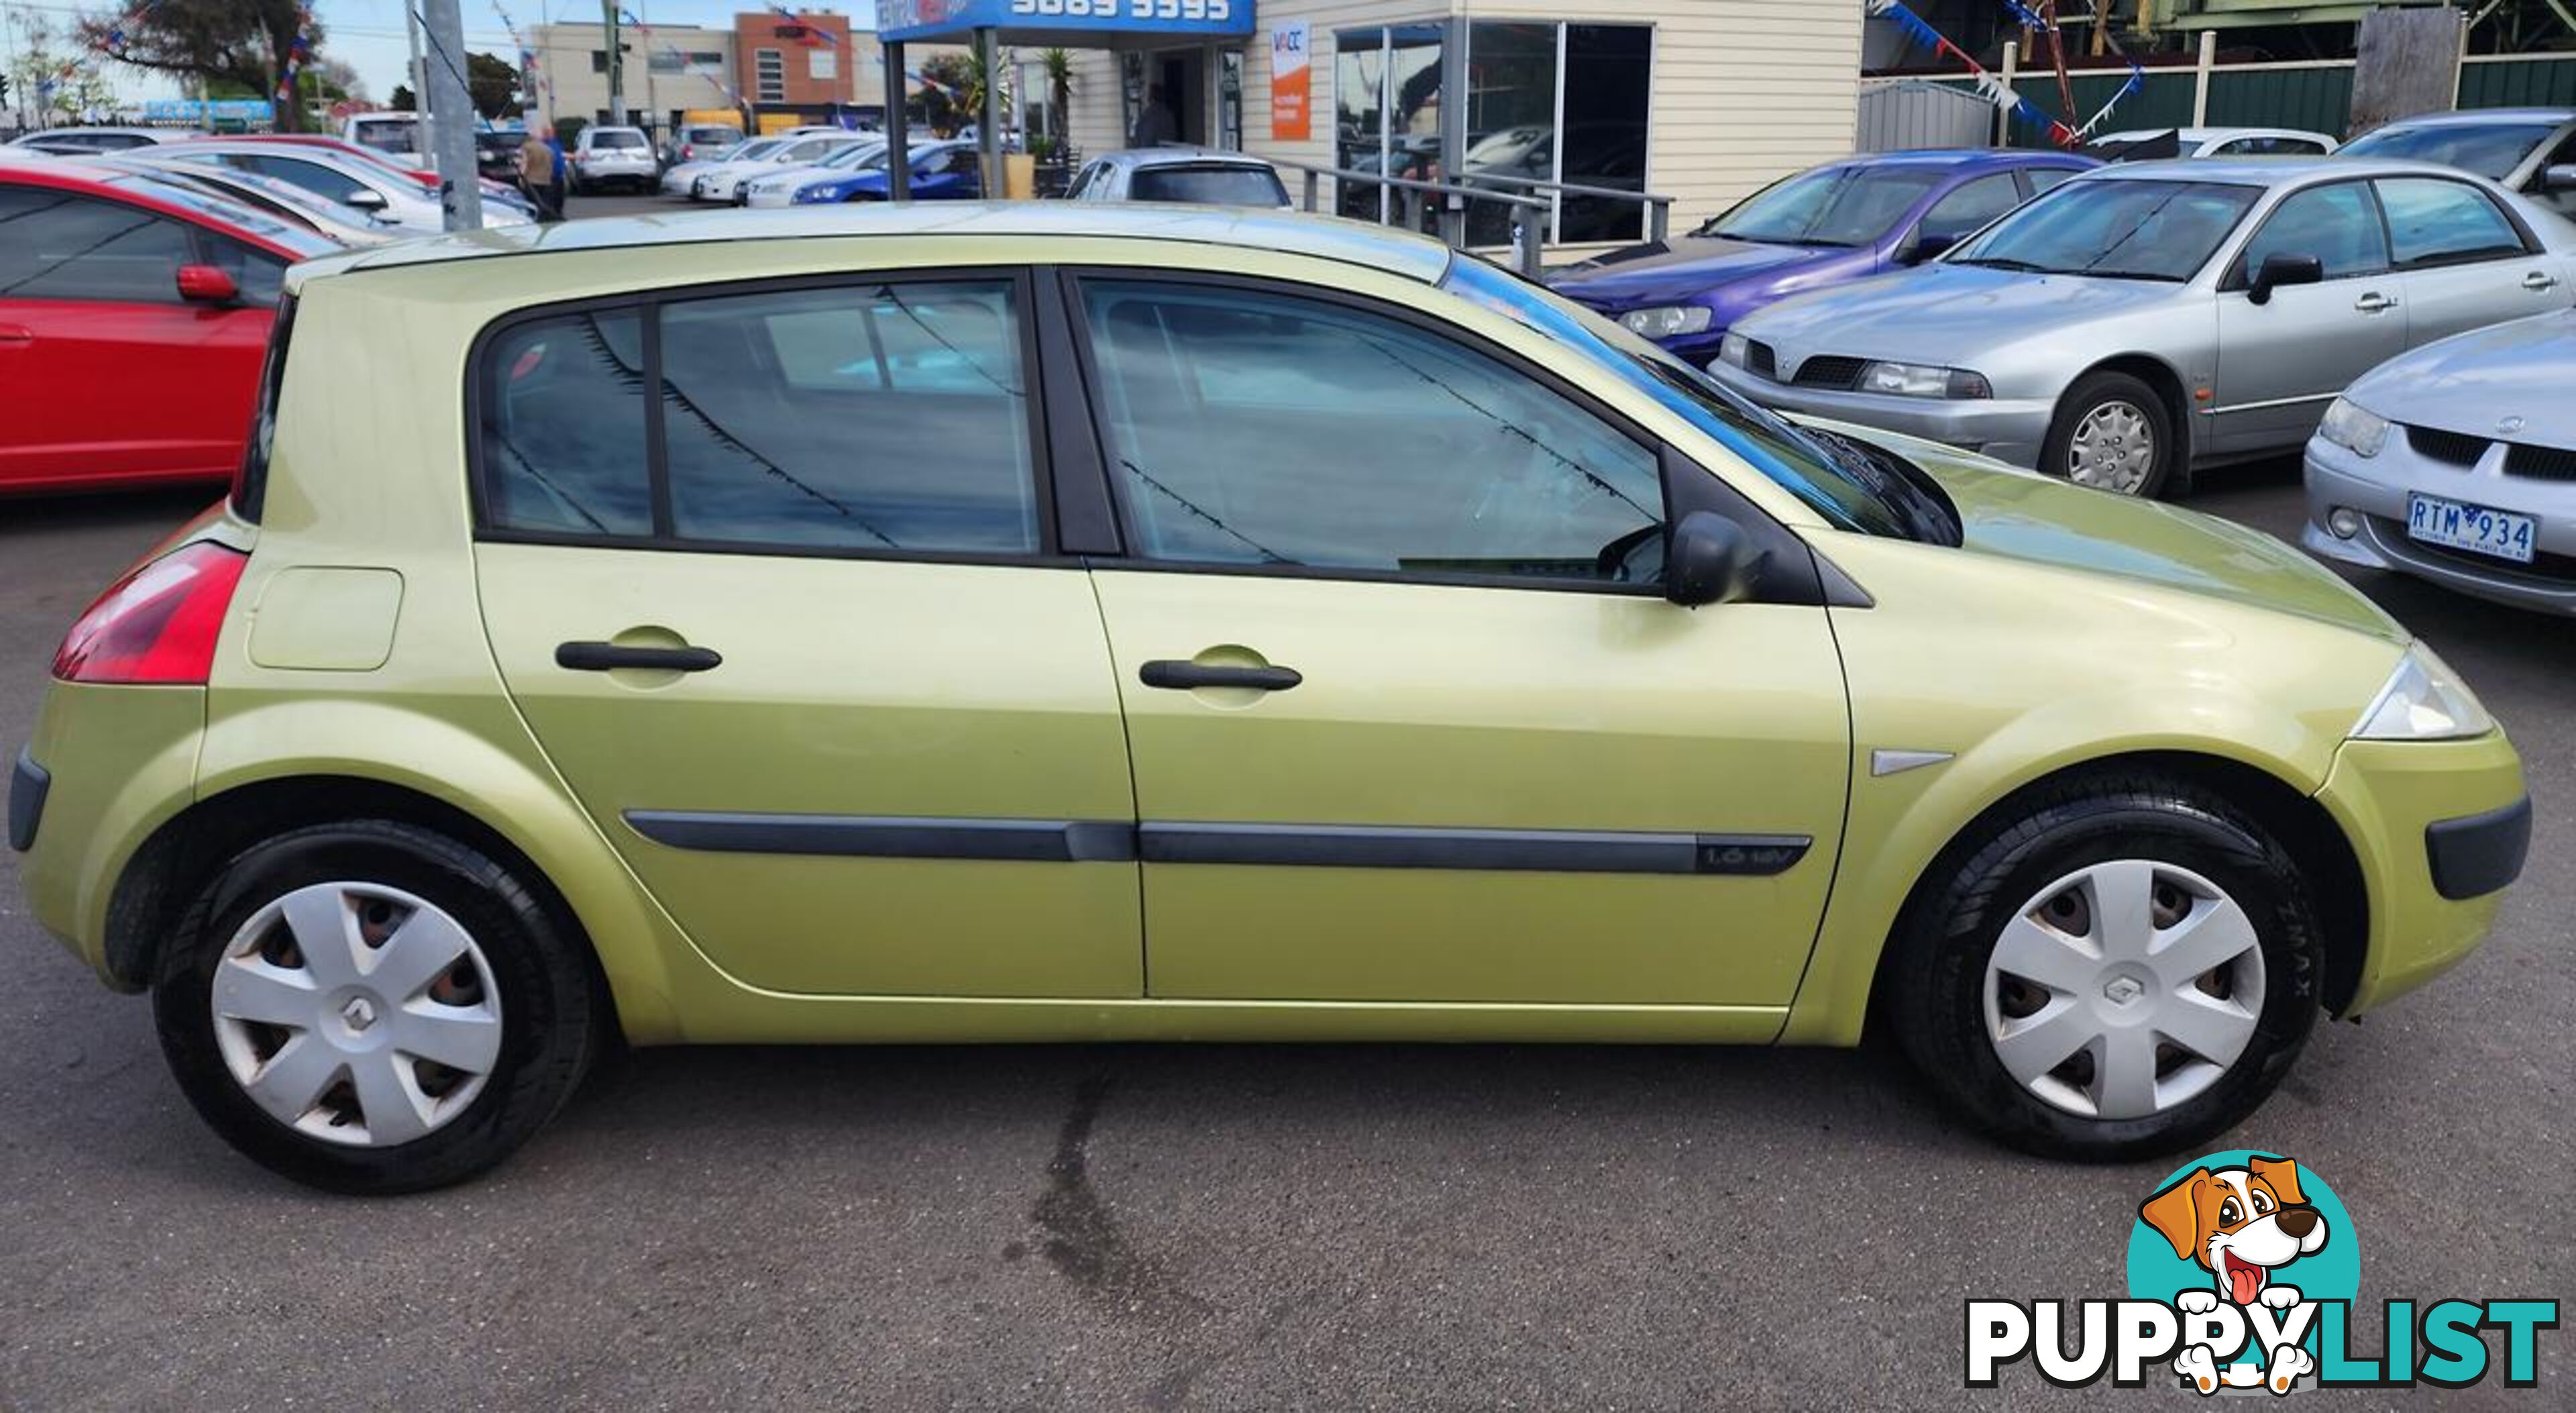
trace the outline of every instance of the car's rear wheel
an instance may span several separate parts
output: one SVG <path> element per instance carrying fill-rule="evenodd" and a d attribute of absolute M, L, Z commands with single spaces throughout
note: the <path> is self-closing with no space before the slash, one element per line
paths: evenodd
<path fill-rule="evenodd" d="M 2164 400 L 2145 381 L 2126 373 L 2108 371 L 2087 375 L 2061 400 L 2044 448 L 2041 470 L 2080 485 L 2124 495 L 2148 498 L 2183 489 L 2179 465 L 2184 451 Z"/>
<path fill-rule="evenodd" d="M 2319 934 L 2306 883 L 2293 858 L 2260 824 L 2205 787 L 2158 773 L 2122 773 L 2044 785 L 1989 816 L 1938 861 L 1901 922 L 1886 1000 L 1901 1042 L 1934 1089 L 1971 1121 L 2017 1147 L 2050 1156 L 2116 1161 L 2181 1149 L 2239 1122 L 2268 1096 L 2303 1046 L 2318 1007 Z"/>
<path fill-rule="evenodd" d="M 165 1055 L 186 1096 L 214 1129 L 247 1156 L 295 1180 L 344 1193 L 393 1193 L 447 1185 L 501 1162 L 560 1108 L 588 1066 L 605 1020 L 585 960 L 524 879 L 463 843 L 402 823 L 367 821 L 308 828 L 281 836 L 235 857 L 202 892 L 161 956 L 153 995 Z"/>

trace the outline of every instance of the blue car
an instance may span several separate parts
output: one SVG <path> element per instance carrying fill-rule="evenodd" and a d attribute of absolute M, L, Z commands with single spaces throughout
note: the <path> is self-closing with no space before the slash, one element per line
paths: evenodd
<path fill-rule="evenodd" d="M 974 200 L 982 198 L 978 149 L 971 143 L 949 141 L 914 147 L 908 153 L 908 194 L 912 200 Z M 890 175 L 881 161 L 867 169 L 811 181 L 795 190 L 793 205 L 857 201 L 889 200 Z"/>
<path fill-rule="evenodd" d="M 2047 187 L 2100 163 L 2091 158 L 2060 152 L 1968 149 L 1909 151 L 1862 156 L 1827 164 L 1782 179 L 1679 238 L 1629 247 L 1549 273 L 1545 281 L 1561 294 L 1611 317 L 1697 364 L 1714 359 L 1726 330 L 1741 316 L 1782 297 L 1867 277 L 1925 260 Z"/>

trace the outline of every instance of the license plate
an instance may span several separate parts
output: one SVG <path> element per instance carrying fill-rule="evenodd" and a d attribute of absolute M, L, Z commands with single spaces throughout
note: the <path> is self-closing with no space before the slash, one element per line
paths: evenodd
<path fill-rule="evenodd" d="M 2407 534 L 2414 540 L 2527 564 L 2534 560 L 2537 523 L 2532 517 L 2410 492 Z"/>

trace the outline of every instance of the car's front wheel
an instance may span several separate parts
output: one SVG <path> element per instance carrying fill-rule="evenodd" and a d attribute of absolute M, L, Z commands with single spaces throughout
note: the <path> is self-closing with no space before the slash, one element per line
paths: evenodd
<path fill-rule="evenodd" d="M 1894 943 L 1887 1009 L 1904 1047 L 1938 1093 L 1973 1122 L 2013 1145 L 2049 1156 L 2115 1161 L 2184 1149 L 2242 1120 L 2273 1090 L 2305 1042 L 2318 1008 L 2319 931 L 2301 868 L 2260 823 L 2203 785 L 2155 772 L 2123 772 L 2048 784 L 2018 797 L 1946 852 L 1911 902 Z"/>
<path fill-rule="evenodd" d="M 525 880 L 474 848 L 405 823 L 363 821 L 296 830 L 249 849 L 226 865 L 200 895 L 162 956 L 153 993 L 163 1051 L 183 1091 L 211 1127 L 247 1156 L 291 1178 L 331 1190 L 379 1195 L 451 1184 L 498 1163 L 534 1133 L 572 1093 L 595 1051 L 605 1019 L 584 958 Z"/>
<path fill-rule="evenodd" d="M 2147 498 L 2187 489 L 2181 467 L 2184 449 L 2166 403 L 2148 383 L 2127 373 L 2104 371 L 2085 376 L 2061 400 L 2045 444 L 2041 470 L 2077 484 L 2117 494 Z"/>

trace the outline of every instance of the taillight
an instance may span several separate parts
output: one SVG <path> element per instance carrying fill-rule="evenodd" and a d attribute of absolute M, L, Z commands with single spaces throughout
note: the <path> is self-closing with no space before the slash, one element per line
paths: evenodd
<path fill-rule="evenodd" d="M 198 541 L 137 567 L 98 598 L 72 626 L 54 660 L 52 674 L 60 680 L 88 683 L 204 684 L 209 680 L 216 644 L 231 599 L 248 559 L 244 554 L 212 542 Z"/>

